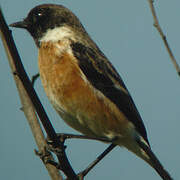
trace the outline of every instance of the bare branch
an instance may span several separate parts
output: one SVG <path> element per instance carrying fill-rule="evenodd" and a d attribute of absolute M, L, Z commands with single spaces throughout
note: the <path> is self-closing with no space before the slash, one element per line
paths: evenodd
<path fill-rule="evenodd" d="M 40 125 L 36 122 L 38 121 L 36 116 L 36 112 L 43 125 L 48 136 L 54 143 L 54 146 L 60 148 L 61 152 L 57 157 L 62 166 L 62 170 L 66 175 L 69 179 L 74 179 L 74 180 L 78 179 L 68 160 L 65 152 L 63 143 L 59 141 L 56 134 L 54 129 L 51 124 L 43 107 L 42 106 L 40 101 L 25 71 L 18 53 L 12 37 L 4 18 L 1 9 L 0 12 L 0 31 L 1 37 L 3 41 L 4 46 L 7 53 L 8 58 L 10 66 L 12 70 L 17 87 L 19 92 L 23 107 L 22 109 L 27 117 L 28 117 L 29 123 L 32 129 L 33 129 L 33 133 L 39 148 L 42 153 L 45 143 L 44 137 L 42 132 L 40 129 Z M 60 179 L 60 175 L 56 169 L 51 165 L 47 165 L 46 167 L 48 167 L 49 173 L 53 179 Z M 32 123 L 32 121 L 36 121 L 35 123 Z"/>
<path fill-rule="evenodd" d="M 179 76 L 180 76 L 180 68 L 176 60 L 170 47 L 166 37 L 163 32 L 161 27 L 160 26 L 156 13 L 155 8 L 153 2 L 154 4 L 154 0 L 148 0 L 149 4 L 153 17 L 154 21 L 154 25 L 159 33 L 164 43 L 169 55 L 172 62 Z"/>
<path fill-rule="evenodd" d="M 109 145 L 107 149 L 105 149 L 105 151 L 98 156 L 85 170 L 80 173 L 79 174 L 80 179 L 83 179 L 84 176 L 87 175 L 90 170 L 96 165 L 110 152 L 116 147 L 116 145 L 112 143 L 112 144 Z"/>

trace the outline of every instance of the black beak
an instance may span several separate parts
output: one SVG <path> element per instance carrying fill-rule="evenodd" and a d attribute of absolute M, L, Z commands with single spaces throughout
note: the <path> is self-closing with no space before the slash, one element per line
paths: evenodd
<path fill-rule="evenodd" d="M 18 28 L 22 28 L 27 29 L 28 27 L 28 23 L 24 20 L 25 21 L 21 21 L 10 24 L 9 26 Z"/>

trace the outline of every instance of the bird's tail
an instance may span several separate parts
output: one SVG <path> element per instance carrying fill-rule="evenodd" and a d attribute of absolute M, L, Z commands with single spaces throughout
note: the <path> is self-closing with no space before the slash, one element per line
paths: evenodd
<path fill-rule="evenodd" d="M 150 147 L 144 142 L 140 139 L 136 140 L 136 141 L 138 144 L 141 150 L 141 153 L 137 151 L 135 152 L 134 150 L 134 153 L 138 155 L 141 158 L 147 162 L 150 166 L 154 168 L 159 175 L 160 175 L 163 180 L 173 180 L 169 173 L 166 171 L 158 159 L 152 151 Z"/>

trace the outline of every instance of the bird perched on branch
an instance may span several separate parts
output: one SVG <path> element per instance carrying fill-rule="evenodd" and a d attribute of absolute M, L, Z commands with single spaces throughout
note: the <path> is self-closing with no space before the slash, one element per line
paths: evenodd
<path fill-rule="evenodd" d="M 140 115 L 126 87 L 118 73 L 103 53 L 90 37 L 77 17 L 68 9 L 61 5 L 48 4 L 44 4 L 36 7 L 31 10 L 26 18 L 22 21 L 11 24 L 11 26 L 26 29 L 33 37 L 38 48 L 39 53 L 38 58 L 40 77 L 46 93 L 50 101 L 57 112 L 68 125 L 80 132 L 91 137 L 104 138 L 119 146 L 123 146 L 144 160 L 157 171 L 164 180 L 171 180 L 170 176 L 157 159 L 151 150 L 146 131 Z"/>

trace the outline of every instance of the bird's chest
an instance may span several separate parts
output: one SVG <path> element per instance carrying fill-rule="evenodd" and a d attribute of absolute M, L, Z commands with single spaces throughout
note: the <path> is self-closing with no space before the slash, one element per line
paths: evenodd
<path fill-rule="evenodd" d="M 83 94 L 80 93 L 84 92 L 82 90 L 86 86 L 84 81 L 82 77 L 82 73 L 79 68 L 76 60 L 72 54 L 70 48 L 63 46 L 61 49 L 61 44 L 58 44 L 58 46 L 56 46 L 52 44 L 44 43 L 39 50 L 39 63 L 38 61 L 39 66 L 39 70 L 42 83 L 46 93 L 49 99 L 57 111 L 61 109 L 68 111 L 68 109 L 72 111 L 73 111 L 73 102 L 77 102 L 76 98 Z"/>

